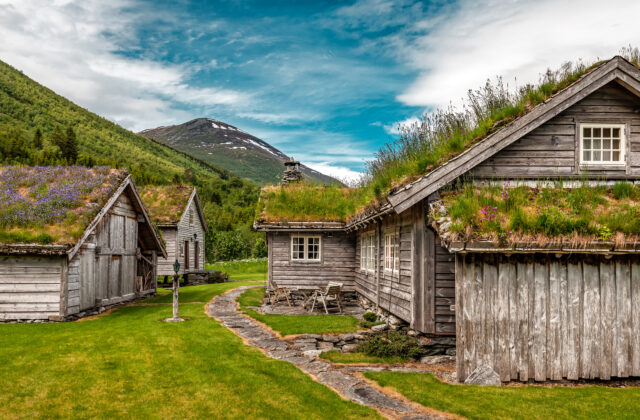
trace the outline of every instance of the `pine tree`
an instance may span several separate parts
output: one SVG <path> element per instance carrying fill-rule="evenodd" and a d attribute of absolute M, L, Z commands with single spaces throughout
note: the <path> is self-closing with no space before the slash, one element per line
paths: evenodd
<path fill-rule="evenodd" d="M 33 147 L 39 150 L 43 147 L 42 133 L 40 129 L 41 128 L 37 128 L 33 138 Z"/>
<path fill-rule="evenodd" d="M 78 148 L 76 135 L 72 127 L 68 126 L 66 131 L 65 144 L 65 148 L 63 151 L 63 157 L 65 157 L 69 163 L 76 163 L 78 156 Z"/>
<path fill-rule="evenodd" d="M 65 144 L 66 140 L 64 135 L 60 127 L 56 125 L 56 126 L 51 134 L 50 139 L 50 143 L 55 146 L 57 146 L 60 150 L 63 156 L 64 156 Z"/>

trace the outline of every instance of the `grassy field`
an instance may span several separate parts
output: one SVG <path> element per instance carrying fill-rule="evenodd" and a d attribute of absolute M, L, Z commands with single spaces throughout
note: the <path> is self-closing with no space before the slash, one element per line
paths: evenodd
<path fill-rule="evenodd" d="M 328 315 L 291 315 L 261 314 L 247 307 L 248 306 L 259 306 L 265 294 L 265 290 L 262 288 L 249 289 L 239 297 L 238 301 L 245 313 L 258 321 L 267 325 L 284 336 L 298 334 L 344 333 L 357 331 L 359 328 L 359 321 L 354 317 L 350 316 Z"/>
<path fill-rule="evenodd" d="M 439 410 L 457 414 L 472 419 L 634 419 L 640 417 L 640 388 L 620 389 L 596 386 L 580 387 L 556 387 L 552 388 L 537 386 L 507 387 L 489 387 L 454 385 L 441 382 L 431 374 L 388 372 L 369 372 L 364 375 L 386 387 L 392 387 L 408 398 L 419 403 Z"/>
<path fill-rule="evenodd" d="M 267 281 L 267 258 L 260 258 L 262 259 L 239 260 L 235 261 L 221 262 L 206 265 L 206 269 L 223 271 L 229 275 L 230 279 L 236 281 Z"/>
<path fill-rule="evenodd" d="M 350 353 L 343 353 L 337 350 L 333 350 L 321 354 L 319 357 L 334 363 L 347 364 L 374 363 L 383 363 L 388 364 L 401 363 L 405 363 L 410 359 L 398 357 L 383 357 L 371 356 L 360 352 Z"/>
<path fill-rule="evenodd" d="M 159 321 L 171 315 L 171 306 L 132 306 L 120 308 L 105 316 L 80 322 L 33 324 L 0 324 L 0 375 L 3 379 L 0 397 L 0 419 L 33 418 L 325 418 L 327 413 L 343 418 L 376 418 L 374 411 L 344 400 L 324 386 L 316 383 L 289 363 L 270 359 L 257 350 L 243 344 L 239 338 L 205 314 L 202 305 L 182 305 L 179 312 L 191 321 L 178 324 L 167 324 Z M 186 288 L 183 294 L 185 300 L 210 300 L 213 296 L 240 285 L 235 282 Z"/>

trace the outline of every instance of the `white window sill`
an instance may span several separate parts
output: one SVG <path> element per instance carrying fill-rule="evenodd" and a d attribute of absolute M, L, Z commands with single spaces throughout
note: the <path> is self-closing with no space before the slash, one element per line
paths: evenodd
<path fill-rule="evenodd" d="M 306 264 L 313 263 L 319 263 L 323 262 L 319 259 L 317 260 L 313 260 L 295 259 L 291 259 L 291 262 L 298 263 Z"/>

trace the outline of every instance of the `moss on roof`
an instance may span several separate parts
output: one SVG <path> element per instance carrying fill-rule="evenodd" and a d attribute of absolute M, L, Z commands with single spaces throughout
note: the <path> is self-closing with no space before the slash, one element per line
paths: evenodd
<path fill-rule="evenodd" d="M 194 188 L 193 186 L 173 185 L 165 186 L 147 186 L 139 189 L 140 196 L 147 209 L 152 219 L 156 224 L 169 223 L 178 223 L 184 213 L 186 206 Z"/>
<path fill-rule="evenodd" d="M 302 182 L 285 186 L 270 186 L 262 189 L 257 211 L 257 221 L 261 223 L 278 222 L 309 222 L 313 221 L 332 222 L 345 222 L 349 216 L 353 214 L 362 202 L 359 189 L 341 187 L 334 185 L 317 185 Z"/>
<path fill-rule="evenodd" d="M 600 241 L 613 241 L 619 244 L 640 242 L 640 187 L 626 182 L 621 182 L 611 187 L 603 186 L 590 186 L 585 183 L 575 188 L 563 188 L 562 184 L 541 187 L 513 186 L 509 183 L 498 185 L 468 185 L 460 190 L 441 194 L 443 203 L 451 222 L 445 229 L 453 234 L 447 240 L 488 240 L 496 243 L 511 244 L 526 242 L 544 245 L 550 242 L 560 242 L 583 244 Z M 442 215 L 432 214 L 437 220 L 442 219 Z"/>
<path fill-rule="evenodd" d="M 56 244 L 74 244 L 82 235 L 85 229 L 127 176 L 127 172 L 106 167 L 87 168 L 78 166 L 59 167 L 2 166 L 0 170 L 0 243 L 12 244 L 21 243 Z"/>

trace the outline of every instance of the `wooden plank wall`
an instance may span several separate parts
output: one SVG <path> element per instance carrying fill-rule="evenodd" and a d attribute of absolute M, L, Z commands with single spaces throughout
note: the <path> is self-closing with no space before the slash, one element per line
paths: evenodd
<path fill-rule="evenodd" d="M 441 334 L 449 335 L 455 334 L 456 330 L 455 325 L 455 255 L 449 252 L 442 244 L 440 239 L 436 234 L 435 239 L 435 332 Z"/>
<path fill-rule="evenodd" d="M 629 144 L 629 173 L 625 173 L 625 169 L 589 171 L 593 174 L 613 178 L 636 178 L 640 173 L 640 115 L 634 111 L 640 106 L 639 99 L 617 84 L 612 82 L 584 99 L 479 165 L 469 173 L 476 177 L 499 177 L 536 178 L 581 175 L 585 172 L 576 171 L 576 121 L 593 122 L 630 123 Z"/>
<path fill-rule="evenodd" d="M 457 272 L 456 283 L 457 304 L 456 312 L 461 315 L 457 328 L 457 377 L 462 382 L 479 364 L 488 364 L 498 372 L 502 380 L 536 380 L 585 379 L 640 376 L 640 300 L 640 256 L 614 256 L 608 259 L 603 256 L 557 256 L 542 254 L 508 257 L 496 254 L 457 254 L 456 259 Z"/>
<path fill-rule="evenodd" d="M 65 257 L 50 258 L 44 257 L 10 256 L 0 256 L 0 320 L 23 319 L 46 319 L 50 316 L 60 316 L 62 270 Z"/>
<path fill-rule="evenodd" d="M 174 275 L 173 264 L 177 256 L 176 252 L 178 251 L 177 240 L 177 228 L 159 228 L 165 241 L 165 246 L 168 258 L 158 257 L 158 275 L 161 276 L 170 275 L 170 276 Z"/>
<path fill-rule="evenodd" d="M 355 261 L 355 251 L 354 236 L 339 232 L 322 233 L 321 250 L 321 261 L 305 263 L 291 261 L 291 233 L 285 232 L 269 232 L 268 245 L 271 257 L 270 262 L 271 279 L 279 286 L 302 287 L 317 287 L 326 286 L 329 281 L 335 281 L 344 283 L 344 290 L 351 291 L 355 289 L 354 279 Z M 314 234 L 307 232 L 303 232 L 300 234 Z"/>
<path fill-rule="evenodd" d="M 189 269 L 193 271 L 195 260 L 195 241 L 199 241 L 199 270 L 204 269 L 205 253 L 205 248 L 204 244 L 205 238 L 205 231 L 201 221 L 198 215 L 195 202 L 191 201 L 186 209 L 178 226 L 176 245 L 181 252 L 179 258 L 181 266 L 181 273 L 184 273 L 184 245 L 185 241 L 189 241 Z M 190 211 L 194 213 L 193 224 L 190 224 L 189 215 Z M 195 233 L 198 239 L 193 238 Z M 170 260 L 172 265 L 175 260 Z M 173 273 L 173 267 L 170 272 Z"/>

